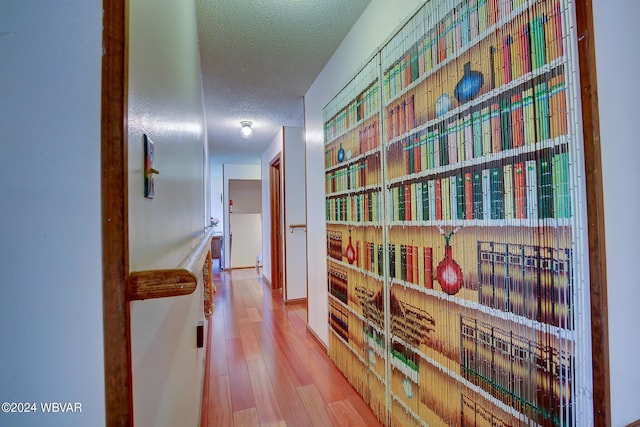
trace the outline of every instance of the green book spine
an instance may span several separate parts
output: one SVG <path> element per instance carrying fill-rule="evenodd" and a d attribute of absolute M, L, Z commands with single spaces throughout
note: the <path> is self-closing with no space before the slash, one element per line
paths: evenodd
<path fill-rule="evenodd" d="M 438 137 L 439 133 L 437 127 L 431 131 L 428 137 L 428 143 L 427 141 L 428 149 L 428 154 L 429 168 L 431 169 L 439 166 L 439 139 Z"/>
<path fill-rule="evenodd" d="M 411 80 L 412 82 L 418 79 L 419 75 L 420 75 L 419 71 L 418 50 L 417 45 L 414 45 L 411 50 Z"/>
<path fill-rule="evenodd" d="M 465 219 L 465 181 L 464 176 L 465 175 L 461 174 L 456 176 L 457 212 L 457 219 Z"/>
<path fill-rule="evenodd" d="M 392 279 L 396 277 L 395 275 L 396 271 L 396 256 L 395 258 L 396 253 L 395 244 L 389 244 L 388 260 L 389 266 L 389 274 Z"/>
<path fill-rule="evenodd" d="M 482 126 L 481 130 L 482 134 L 482 151 L 483 155 L 488 155 L 492 153 L 491 140 L 491 114 L 489 106 L 485 106 L 481 111 L 481 118 Z"/>
<path fill-rule="evenodd" d="M 441 200 L 442 218 L 440 219 L 446 220 L 450 220 L 451 218 L 450 190 L 449 176 L 441 179 L 440 183 L 441 183 Z"/>
<path fill-rule="evenodd" d="M 545 24 L 547 20 L 546 16 L 543 11 L 536 19 L 537 23 L 537 32 L 538 54 L 538 63 L 540 67 L 544 66 L 547 62 L 546 52 L 545 29 Z"/>
<path fill-rule="evenodd" d="M 507 150 L 513 148 L 511 115 L 511 101 L 510 94 L 506 93 L 500 101 L 500 117 L 501 135 L 502 151 Z"/>
<path fill-rule="evenodd" d="M 414 155 L 415 157 L 414 151 L 411 145 L 409 144 L 407 139 L 407 145 L 405 148 L 405 156 L 407 156 L 407 160 L 405 163 L 405 173 L 407 174 L 411 174 L 415 172 L 414 167 L 415 162 Z"/>
<path fill-rule="evenodd" d="M 568 153 L 559 153 L 553 157 L 552 166 L 552 173 L 554 212 L 554 218 L 569 218 L 571 215 L 571 209 L 568 178 Z"/>
<path fill-rule="evenodd" d="M 551 161 L 548 154 L 545 154 L 538 159 L 537 168 L 538 166 L 538 200 L 539 218 L 553 218 L 552 180 L 552 168 Z"/>
<path fill-rule="evenodd" d="M 541 16 L 537 16 L 532 19 L 530 24 L 531 52 L 532 70 L 535 70 L 539 68 L 544 65 L 544 51 L 545 47 L 543 42 L 543 38 L 544 30 L 541 26 Z"/>
<path fill-rule="evenodd" d="M 421 169 L 423 170 L 429 167 L 428 159 L 427 144 L 427 136 L 425 131 L 422 131 L 420 135 L 419 141 L 420 145 L 420 161 Z"/>
<path fill-rule="evenodd" d="M 513 177 L 513 165 L 509 164 L 505 164 L 503 168 L 504 186 L 504 215 L 505 219 L 513 219 L 515 216 L 514 204 Z"/>
<path fill-rule="evenodd" d="M 439 166 L 444 166 L 449 164 L 448 146 L 447 141 L 448 143 L 448 133 L 446 129 L 445 125 L 441 125 L 441 128 L 439 134 L 438 149 L 439 147 Z"/>
<path fill-rule="evenodd" d="M 473 157 L 475 158 L 482 157 L 483 153 L 482 144 L 482 129 L 481 114 L 480 110 L 477 110 L 472 113 L 472 123 L 473 145 Z"/>
<path fill-rule="evenodd" d="M 550 135 L 549 122 L 549 108 L 547 88 L 547 82 L 542 82 L 535 85 L 534 89 L 536 122 L 536 133 L 538 141 L 543 141 L 549 139 Z"/>
<path fill-rule="evenodd" d="M 422 192 L 422 203 L 421 207 L 422 209 L 422 217 L 424 221 L 429 220 L 433 218 L 430 218 L 429 209 L 429 198 L 428 187 L 427 182 L 422 182 L 421 190 Z"/>
<path fill-rule="evenodd" d="M 450 219 L 454 220 L 458 218 L 457 190 L 457 180 L 456 176 L 449 177 L 450 192 L 449 190 L 450 202 Z"/>
<path fill-rule="evenodd" d="M 558 155 L 553 155 L 551 164 L 552 176 L 552 185 L 553 207 L 553 218 L 561 218 L 561 198 L 559 189 L 560 179 L 560 169 L 558 165 Z"/>
<path fill-rule="evenodd" d="M 523 115 L 524 127 L 524 141 L 525 145 L 533 144 L 536 142 L 535 127 L 535 115 L 533 95 L 533 88 L 529 87 L 529 88 L 523 91 L 522 98 Z"/>
<path fill-rule="evenodd" d="M 500 167 L 491 168 L 490 184 L 491 192 L 491 219 L 504 219 L 504 194 L 503 173 Z"/>
<path fill-rule="evenodd" d="M 483 219 L 483 198 L 482 175 L 482 171 L 474 171 L 472 177 L 472 183 L 473 205 L 473 215 L 474 219 Z"/>
<path fill-rule="evenodd" d="M 488 24 L 487 0 L 478 0 L 478 29 L 480 35 L 487 30 Z"/>

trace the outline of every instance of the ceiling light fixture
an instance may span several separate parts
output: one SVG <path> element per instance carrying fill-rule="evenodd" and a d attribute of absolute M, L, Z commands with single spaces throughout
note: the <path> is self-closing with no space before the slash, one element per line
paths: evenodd
<path fill-rule="evenodd" d="M 242 137 L 246 139 L 250 138 L 252 135 L 253 131 L 251 127 L 253 122 L 249 121 L 241 121 L 242 128 L 241 128 L 240 132 Z"/>

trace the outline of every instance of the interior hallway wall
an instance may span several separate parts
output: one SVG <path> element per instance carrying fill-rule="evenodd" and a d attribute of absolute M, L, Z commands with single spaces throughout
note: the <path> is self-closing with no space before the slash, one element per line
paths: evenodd
<path fill-rule="evenodd" d="M 3 325 L 0 329 L 0 402 L 77 402 L 82 405 L 82 413 L 48 415 L 39 409 L 34 413 L 0 413 L 0 424 L 18 427 L 39 425 L 80 427 L 105 425 L 104 361 L 102 297 L 101 180 L 101 110 L 102 1 L 93 0 L 71 0 L 62 2 L 23 1 L 0 1 L 0 92 L 0 230 L 0 316 Z"/>
<path fill-rule="evenodd" d="M 196 27 L 195 6 L 192 2 L 176 2 L 168 0 L 131 0 L 129 4 L 128 89 L 129 231 L 130 271 L 176 268 L 200 241 L 208 221 L 205 196 L 206 188 L 205 148 L 206 138 L 202 84 Z M 136 426 L 198 426 L 200 419 L 205 350 L 196 347 L 196 329 L 199 322 L 204 321 L 202 278 L 195 292 L 185 296 L 131 302 L 131 333 L 134 421 Z M 161 173 L 155 177 L 155 198 L 144 198 L 143 134 L 147 134 L 155 144 L 154 168 Z"/>
<path fill-rule="evenodd" d="M 640 407 L 637 400 L 640 395 L 640 371 L 637 367 L 637 356 L 640 352 L 640 334 L 636 326 L 640 324 L 640 311 L 638 307 L 640 292 L 638 273 L 636 267 L 640 254 L 640 222 L 638 216 L 640 201 L 637 185 L 640 180 L 640 170 L 638 163 L 640 152 L 637 127 L 638 119 L 637 101 L 640 97 L 640 87 L 636 74 L 640 66 L 640 53 L 638 48 L 629 48 L 640 39 L 640 27 L 637 22 L 640 11 L 640 3 L 635 0 L 619 0 L 615 2 L 595 0 L 593 6 L 601 146 L 605 212 L 608 312 L 612 426 L 623 426 L 640 418 Z"/>

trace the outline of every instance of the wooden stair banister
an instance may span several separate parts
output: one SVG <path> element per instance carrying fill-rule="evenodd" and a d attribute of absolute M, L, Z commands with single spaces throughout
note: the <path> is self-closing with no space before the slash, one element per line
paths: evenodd
<path fill-rule="evenodd" d="M 171 269 L 161 269 L 130 272 L 127 279 L 127 296 L 130 301 L 179 296 L 193 293 L 197 286 L 197 279 L 199 274 L 202 274 L 202 269 L 206 259 L 207 255 L 211 249 L 211 242 L 214 232 L 214 228 L 210 227 L 205 232 L 204 236 L 200 242 L 182 262 L 177 268 Z"/>

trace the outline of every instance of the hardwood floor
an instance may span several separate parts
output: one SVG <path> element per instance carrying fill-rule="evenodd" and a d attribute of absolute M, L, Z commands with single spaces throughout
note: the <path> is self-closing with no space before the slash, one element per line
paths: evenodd
<path fill-rule="evenodd" d="M 306 306 L 302 304 L 285 305 L 279 292 L 272 292 L 261 280 L 255 269 L 214 272 L 216 287 L 214 313 L 209 324 L 208 355 L 206 365 L 201 427 L 230 426 L 244 427 L 259 426 L 356 426 L 368 427 L 380 425 L 374 414 L 328 358 L 326 350 L 306 328 Z"/>

